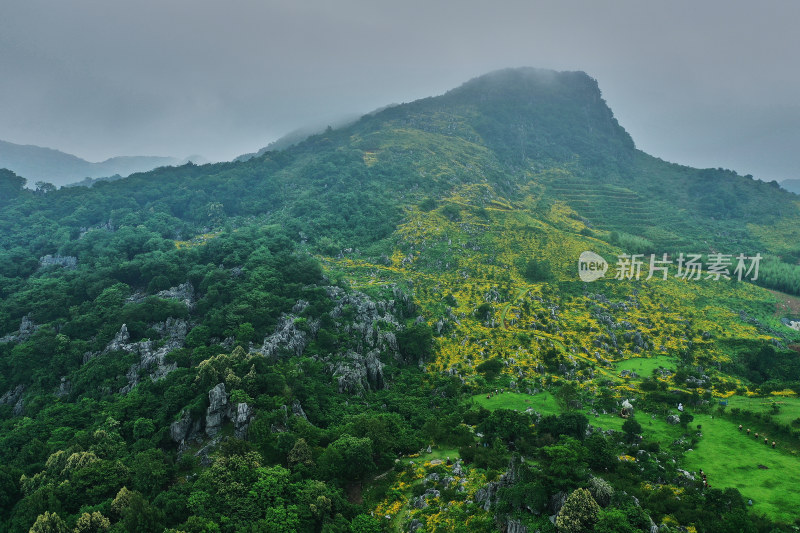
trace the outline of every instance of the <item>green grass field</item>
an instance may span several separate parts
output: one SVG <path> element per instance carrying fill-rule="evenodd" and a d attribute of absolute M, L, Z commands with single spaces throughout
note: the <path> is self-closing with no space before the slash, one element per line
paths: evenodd
<path fill-rule="evenodd" d="M 476 395 L 472 397 L 472 402 L 485 408 L 490 410 L 501 409 L 511 409 L 520 411 L 524 411 L 530 407 L 543 415 L 556 414 L 561 412 L 554 397 L 549 392 L 541 392 L 535 395 L 520 393 L 506 392 L 487 399 L 485 394 Z"/>
<path fill-rule="evenodd" d="M 658 356 L 656 357 L 644 357 L 627 359 L 619 362 L 615 366 L 615 370 L 617 374 L 624 370 L 635 372 L 643 378 L 652 376 L 652 371 L 660 367 L 674 371 L 677 365 L 673 357 L 665 356 Z"/>
<path fill-rule="evenodd" d="M 754 510 L 778 520 L 792 522 L 796 517 L 796 511 L 800 505 L 800 460 L 786 451 L 765 446 L 762 439 L 758 441 L 739 432 L 735 423 L 718 417 L 712 419 L 710 415 L 696 415 L 694 424 L 702 424 L 703 437 L 694 451 L 686 453 L 685 468 L 690 471 L 702 468 L 708 474 L 708 482 L 712 487 L 721 488 L 736 487 L 746 499 L 753 499 Z M 759 465 L 768 467 L 763 470 Z"/>
<path fill-rule="evenodd" d="M 779 412 L 771 416 L 780 423 L 789 424 L 800 417 L 800 398 L 794 397 L 785 397 L 775 396 L 764 398 L 752 398 L 737 395 L 733 396 L 728 399 L 728 410 L 734 407 L 767 414 L 772 413 L 772 403 L 778 404 Z"/>
<path fill-rule="evenodd" d="M 485 394 L 473 396 L 472 399 L 474 403 L 490 410 L 501 409 L 510 409 L 523 411 L 530 407 L 544 415 L 559 414 L 561 411 L 554 397 L 549 392 L 543 392 L 533 395 L 507 392 L 491 398 L 487 399 Z M 645 439 L 651 441 L 659 442 L 662 446 L 666 446 L 687 432 L 678 426 L 672 426 L 662 419 L 652 419 L 649 415 L 640 413 L 635 419 L 642 425 Z M 620 431 L 625 420 L 616 413 L 602 414 L 595 416 L 587 410 L 582 410 L 591 425 L 606 430 L 610 429 Z"/>
<path fill-rule="evenodd" d="M 700 424 L 703 436 L 695 449 L 686 453 L 682 467 L 690 471 L 697 471 L 701 468 L 706 472 L 710 486 L 722 489 L 732 487 L 737 488 L 746 499 L 753 499 L 753 510 L 778 521 L 792 522 L 796 517 L 796 510 L 800 505 L 800 458 L 789 450 L 773 449 L 752 437 L 748 438 L 738 431 L 738 423 L 716 416 L 697 414 L 687 430 L 667 423 L 661 416 L 655 420 L 645 413 L 638 413 L 636 419 L 642 426 L 645 440 L 659 442 L 663 448 L 683 435 L 696 432 L 696 426 Z M 507 392 L 488 399 L 485 394 L 473 396 L 471 401 L 488 409 L 511 409 L 523 411 L 530 407 L 542 414 L 558 414 L 560 410 L 553 396 L 546 392 L 533 395 Z M 605 429 L 621 430 L 624 419 L 615 414 L 595 416 L 585 412 L 591 425 Z M 732 397 L 729 405 L 756 410 L 759 406 L 769 410 L 769 400 Z M 800 398 L 782 398 L 781 411 L 786 418 L 800 416 Z"/>

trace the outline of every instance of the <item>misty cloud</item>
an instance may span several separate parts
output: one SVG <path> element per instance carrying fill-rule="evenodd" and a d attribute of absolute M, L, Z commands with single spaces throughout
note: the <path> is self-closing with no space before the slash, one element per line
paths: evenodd
<path fill-rule="evenodd" d="M 500 68 L 525 65 L 563 70 L 584 70 L 597 79 L 607 101 L 639 147 L 664 159 L 701 166 L 721 166 L 766 179 L 797 177 L 800 118 L 796 96 L 800 90 L 800 72 L 796 68 L 796 52 L 800 47 L 795 24 L 800 18 L 800 4 L 789 2 L 754 3 L 745 1 L 673 2 L 656 3 L 627 0 L 600 3 L 592 0 L 487 3 L 470 1 L 392 3 L 343 0 L 335 2 L 156 1 L 124 2 L 34 0 L 4 3 L 0 20 L 0 140 L 54 147 L 94 161 L 125 154 L 183 156 L 198 153 L 220 160 L 258 149 L 284 133 L 309 124 L 336 122 L 340 116 L 363 113 L 384 105 L 439 94 L 475 76 Z"/>

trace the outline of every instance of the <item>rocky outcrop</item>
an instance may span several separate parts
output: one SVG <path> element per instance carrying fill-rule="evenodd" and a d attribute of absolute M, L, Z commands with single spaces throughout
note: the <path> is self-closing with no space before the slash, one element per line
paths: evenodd
<path fill-rule="evenodd" d="M 269 336 L 265 338 L 260 348 L 252 351 L 255 353 L 259 353 L 269 358 L 275 358 L 285 353 L 291 355 L 298 356 L 302 354 L 311 339 L 310 332 L 300 328 L 296 322 L 298 317 L 292 315 L 285 315 L 279 319 L 275 332 Z"/>
<path fill-rule="evenodd" d="M 528 529 L 520 520 L 516 519 L 509 519 L 506 524 L 506 533 L 528 533 Z"/>
<path fill-rule="evenodd" d="M 373 350 L 364 355 L 351 351 L 346 352 L 344 356 L 328 364 L 327 369 L 337 379 L 339 392 L 357 393 L 367 390 L 380 390 L 384 387 L 383 369 L 384 365 L 378 358 L 378 350 Z"/>
<path fill-rule="evenodd" d="M 205 430 L 206 434 L 212 437 L 216 435 L 220 430 L 223 423 L 226 418 L 230 418 L 228 395 L 226 392 L 224 383 L 220 383 L 213 388 L 208 392 L 209 402 L 209 407 L 207 408 Z"/>
<path fill-rule="evenodd" d="M 84 365 L 98 355 L 117 352 L 134 353 L 139 356 L 139 362 L 132 364 L 126 375 L 128 381 L 127 385 L 119 389 L 120 394 L 128 394 L 139 382 L 141 370 L 149 371 L 149 377 L 154 380 L 161 379 L 178 366 L 174 363 L 166 363 L 165 358 L 167 354 L 174 350 L 182 347 L 189 328 L 185 320 L 181 319 L 168 318 L 167 320 L 152 326 L 163 338 L 159 341 L 147 340 L 131 343 L 127 327 L 124 323 L 119 331 L 102 352 L 87 352 L 83 358 Z"/>
<path fill-rule="evenodd" d="M 165 358 L 167 354 L 174 350 L 182 347 L 188 330 L 188 324 L 182 319 L 168 318 L 164 323 L 156 325 L 155 329 L 161 331 L 164 337 L 162 346 L 150 339 L 119 347 L 124 351 L 139 353 L 140 361 L 132 365 L 126 375 L 128 379 L 128 385 L 120 389 L 120 393 L 125 394 L 134 388 L 139 383 L 140 370 L 150 370 L 149 377 L 155 381 L 161 379 L 177 368 L 176 363 L 166 363 Z"/>
<path fill-rule="evenodd" d="M 568 494 L 565 492 L 561 491 L 554 494 L 549 498 L 548 505 L 548 510 L 552 516 L 558 515 L 558 514 L 566 501 Z"/>
<path fill-rule="evenodd" d="M 40 268 L 45 268 L 53 266 L 60 267 L 71 270 L 77 268 L 77 257 L 71 256 L 62 256 L 58 254 L 54 255 L 48 254 L 39 258 Z"/>
<path fill-rule="evenodd" d="M 419 509 L 423 509 L 428 507 L 427 498 L 440 498 L 440 491 L 433 488 L 428 488 L 421 496 L 417 497 L 412 500 L 412 504 L 415 508 Z"/>
<path fill-rule="evenodd" d="M 18 331 L 0 338 L 0 343 L 19 343 L 28 340 L 38 328 L 31 319 L 29 314 L 22 318 Z"/>
<path fill-rule="evenodd" d="M 297 416 L 302 418 L 307 421 L 308 421 L 307 415 L 305 413 L 299 400 L 295 399 L 292 404 L 291 408 L 293 416 Z"/>
<path fill-rule="evenodd" d="M 330 286 L 325 288 L 334 305 L 330 315 L 334 322 L 333 327 L 340 336 L 335 348 L 329 352 L 313 356 L 325 363 L 326 371 L 337 379 L 339 392 L 360 394 L 365 391 L 382 389 L 385 385 L 383 370 L 386 358 L 401 360 L 398 343 L 395 331 L 402 328 L 399 318 L 415 309 L 409 296 L 397 287 L 393 288 L 393 300 L 374 300 L 359 291 L 348 292 L 339 287 Z M 281 317 L 273 333 L 265 338 L 260 347 L 251 348 L 251 352 L 272 358 L 299 356 L 303 354 L 307 346 L 316 339 L 320 329 L 320 320 L 300 318 L 296 316 L 306 309 L 308 302 L 300 300 L 293 306 L 292 313 Z"/>
<path fill-rule="evenodd" d="M 800 321 L 790 320 L 792 319 L 786 318 L 782 318 L 781 321 L 783 325 L 787 327 L 795 330 L 800 331 Z"/>
<path fill-rule="evenodd" d="M 101 230 L 111 232 L 115 232 L 115 227 L 111 218 L 108 221 L 97 225 L 92 227 L 81 227 L 80 230 L 79 239 L 81 239 L 87 234 L 92 231 Z"/>
<path fill-rule="evenodd" d="M 68 396 L 71 390 L 71 381 L 66 378 L 66 376 L 62 376 L 60 380 L 59 386 L 55 393 L 56 397 L 63 397 Z"/>
<path fill-rule="evenodd" d="M 238 403 L 233 417 L 234 429 L 234 437 L 241 439 L 245 439 L 247 435 L 247 431 L 253 414 L 252 409 L 247 403 Z M 299 405 L 299 401 L 295 403 Z"/>
<path fill-rule="evenodd" d="M 253 408 L 246 403 L 231 404 L 224 382 L 220 383 L 208 391 L 209 405 L 204 420 L 194 419 L 187 408 L 182 411 L 179 418 L 170 424 L 170 438 L 184 449 L 186 441 L 196 440 L 199 442 L 204 425 L 204 433 L 211 438 L 212 444 L 219 441 L 218 435 L 226 421 L 232 422 L 234 427 L 234 437 L 241 439 L 246 438 L 249 425 L 253 418 Z"/>
<path fill-rule="evenodd" d="M 120 330 L 105 348 L 104 352 L 123 351 L 128 351 L 128 344 L 130 340 L 130 335 L 127 328 L 127 324 L 122 324 Z"/>
<path fill-rule="evenodd" d="M 0 405 L 13 405 L 12 412 L 14 416 L 21 416 L 24 411 L 24 404 L 23 393 L 25 389 L 24 385 L 20 384 L 0 396 Z"/>
<path fill-rule="evenodd" d="M 508 471 L 499 477 L 498 481 L 491 482 L 477 490 L 474 499 L 475 503 L 482 505 L 485 511 L 489 511 L 493 505 L 497 502 L 498 491 L 502 488 L 512 486 L 519 478 L 519 470 L 521 466 L 521 461 L 517 456 L 510 461 Z"/>
<path fill-rule="evenodd" d="M 194 289 L 191 283 L 188 281 L 180 285 L 161 291 L 156 294 L 160 298 L 177 300 L 185 304 L 190 311 L 193 310 L 196 302 L 195 293 Z"/>
<path fill-rule="evenodd" d="M 173 422 L 170 426 L 170 435 L 173 441 L 179 444 L 181 444 L 194 438 L 198 435 L 201 429 L 201 421 L 193 419 L 190 412 L 187 410 L 183 410 L 178 420 Z"/>

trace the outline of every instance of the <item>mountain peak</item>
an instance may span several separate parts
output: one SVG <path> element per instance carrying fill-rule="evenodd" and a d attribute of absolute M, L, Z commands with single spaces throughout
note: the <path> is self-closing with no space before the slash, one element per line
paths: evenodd
<path fill-rule="evenodd" d="M 558 71 L 525 67 L 499 70 L 475 78 L 444 94 L 441 99 L 454 105 L 471 107 L 480 116 L 475 122 L 475 128 L 484 140 L 505 160 L 522 163 L 527 159 L 558 161 L 570 161 L 576 156 L 589 165 L 604 167 L 617 167 L 631 157 L 635 147 L 630 135 L 621 127 L 603 98 L 597 81 L 582 71 Z"/>

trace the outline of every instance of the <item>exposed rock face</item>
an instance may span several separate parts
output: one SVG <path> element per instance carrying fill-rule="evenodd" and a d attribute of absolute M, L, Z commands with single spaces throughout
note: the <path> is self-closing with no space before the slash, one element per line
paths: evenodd
<path fill-rule="evenodd" d="M 101 230 L 110 232 L 114 232 L 115 228 L 112 219 L 110 219 L 106 222 L 92 227 L 81 227 L 80 230 L 79 239 L 81 239 L 87 234 L 92 231 Z"/>
<path fill-rule="evenodd" d="M 378 390 L 384 387 L 383 372 L 384 365 L 378 358 L 378 350 L 372 350 L 363 356 L 350 350 L 341 358 L 328 364 L 327 369 L 332 375 L 338 379 L 338 388 L 339 392 L 357 393 L 366 390 Z"/>
<path fill-rule="evenodd" d="M 201 420 L 193 420 L 189 411 L 184 409 L 181 413 L 181 418 L 170 425 L 170 435 L 173 441 L 180 444 L 187 440 L 191 440 L 199 434 L 201 427 Z"/>
<path fill-rule="evenodd" d="M 127 351 L 128 342 L 130 341 L 130 335 L 127 328 L 126 324 L 123 324 L 120 330 L 106 347 L 105 352 L 118 351 Z"/>
<path fill-rule="evenodd" d="M 482 505 L 485 511 L 489 511 L 493 503 L 495 502 L 500 485 L 499 482 L 489 482 L 486 486 L 482 487 L 476 491 L 475 498 L 475 502 Z"/>
<path fill-rule="evenodd" d="M 158 291 L 157 296 L 166 299 L 172 299 L 180 301 L 185 304 L 190 311 L 194 308 L 196 301 L 194 288 L 190 282 L 186 282 L 182 284 L 159 292 Z"/>
<path fill-rule="evenodd" d="M 55 394 L 58 397 L 63 397 L 69 395 L 71 388 L 71 382 L 65 378 L 67 376 L 61 376 L 59 387 Z"/>
<path fill-rule="evenodd" d="M 122 394 L 127 394 L 139 383 L 139 374 L 142 369 L 149 370 L 150 379 L 156 380 L 161 379 L 178 366 L 174 363 L 166 363 L 164 358 L 171 351 L 183 347 L 185 338 L 188 332 L 188 324 L 182 319 L 169 318 L 165 321 L 152 327 L 162 335 L 163 344 L 152 340 L 144 340 L 134 343 L 130 343 L 130 335 L 125 324 L 101 353 L 86 352 L 83 359 L 84 365 L 93 358 L 101 354 L 116 352 L 137 353 L 141 360 L 131 366 L 126 374 L 129 383 L 118 391 Z"/>
<path fill-rule="evenodd" d="M 220 383 L 213 388 L 208 392 L 209 400 L 209 405 L 206 416 L 206 426 L 205 428 L 206 434 L 212 437 L 218 433 L 225 419 L 229 417 L 229 408 L 228 395 L 226 392 L 224 383 Z"/>
<path fill-rule="evenodd" d="M 519 520 L 515 519 L 509 519 L 506 524 L 507 528 L 506 529 L 506 533 L 528 533 L 528 528 L 524 525 Z"/>
<path fill-rule="evenodd" d="M 234 429 L 234 434 L 236 438 L 242 439 L 246 438 L 249 425 L 252 415 L 252 408 L 246 403 L 238 403 L 233 417 Z M 299 402 L 297 402 L 299 406 Z"/>
<path fill-rule="evenodd" d="M 330 313 L 340 337 L 348 340 L 344 343 L 340 342 L 332 353 L 314 356 L 325 363 L 326 370 L 337 379 L 339 391 L 358 394 L 368 390 L 382 389 L 385 385 L 383 372 L 384 364 L 381 358 L 390 357 L 400 361 L 399 347 L 394 330 L 402 328 L 398 317 L 413 311 L 413 301 L 398 288 L 393 287 L 393 300 L 374 300 L 359 291 L 347 292 L 338 287 L 330 286 L 325 288 L 334 305 Z M 320 321 L 299 319 L 296 315 L 304 311 L 308 303 L 300 299 L 294 306 L 291 314 L 281 317 L 275 331 L 265 339 L 260 347 L 251 349 L 251 353 L 258 353 L 268 357 L 299 356 L 318 335 L 320 328 Z"/>
<path fill-rule="evenodd" d="M 20 397 L 17 402 L 16 402 L 12 411 L 13 416 L 21 416 L 24 412 L 24 398 Z"/>
<path fill-rule="evenodd" d="M 22 318 L 19 329 L 17 333 L 8 335 L 0 338 L 0 343 L 23 342 L 29 339 L 38 328 L 31 319 L 29 314 Z"/>
<path fill-rule="evenodd" d="M 300 329 L 296 323 L 297 317 L 292 314 L 281 317 L 274 333 L 263 340 L 262 347 L 254 352 L 260 353 L 266 357 L 273 358 L 278 357 L 283 349 L 290 354 L 297 356 L 301 355 L 310 341 L 309 333 Z"/>
<path fill-rule="evenodd" d="M 218 441 L 217 436 L 227 419 L 234 423 L 234 437 L 242 439 L 246 438 L 249 425 L 253 417 L 253 409 L 246 403 L 239 403 L 235 405 L 230 402 L 224 383 L 220 383 L 208 391 L 209 403 L 205 417 L 205 434 L 212 438 L 212 443 Z M 184 446 L 185 441 L 199 439 L 202 427 L 202 420 L 193 418 L 188 410 L 184 409 L 179 419 L 170 424 L 170 435 L 173 441 Z"/>
<path fill-rule="evenodd" d="M 782 318 L 781 321 L 785 326 L 795 330 L 800 331 L 800 321 L 794 321 L 787 318 Z"/>
<path fill-rule="evenodd" d="M 489 511 L 492 506 L 496 503 L 499 489 L 504 487 L 508 487 L 514 484 L 519 477 L 519 470 L 521 463 L 519 459 L 513 458 L 510 462 L 508 470 L 496 481 L 491 482 L 477 490 L 474 499 L 475 503 L 483 505 L 484 510 Z"/>
<path fill-rule="evenodd" d="M 691 388 L 695 388 L 704 387 L 710 379 L 707 375 L 703 375 L 699 378 L 692 376 L 687 377 L 685 381 L 687 387 Z"/>
<path fill-rule="evenodd" d="M 305 413 L 299 400 L 295 399 L 292 404 L 292 414 L 295 416 L 299 416 L 308 421 L 307 415 Z"/>
<path fill-rule="evenodd" d="M 566 501 L 568 494 L 562 491 L 551 496 L 548 504 L 549 508 L 553 515 L 557 515 L 560 511 Z"/>
<path fill-rule="evenodd" d="M 142 341 L 124 347 L 124 351 L 137 352 L 140 356 L 140 362 L 133 364 L 126 375 L 130 384 L 120 389 L 120 393 L 125 394 L 134 388 L 139 383 L 139 370 L 144 369 L 152 370 L 149 377 L 155 381 L 161 379 L 178 367 L 175 363 L 166 363 L 164 359 L 169 352 L 182 347 L 187 333 L 188 328 L 185 320 L 169 318 L 164 324 L 163 329 L 165 341 L 161 347 L 156 348 L 157 343 L 151 340 Z"/>
<path fill-rule="evenodd" d="M 77 257 L 71 256 L 52 255 L 48 254 L 39 258 L 40 267 L 44 268 L 52 266 L 58 266 L 67 269 L 74 269 L 77 265 Z"/>
<path fill-rule="evenodd" d="M 0 396 L 0 405 L 14 405 L 12 412 L 14 416 L 21 416 L 24 411 L 24 404 L 23 393 L 25 389 L 24 385 L 20 384 Z"/>

